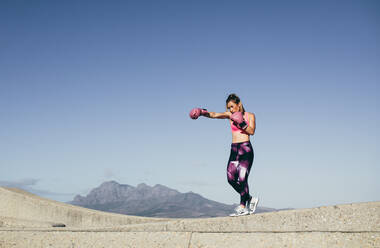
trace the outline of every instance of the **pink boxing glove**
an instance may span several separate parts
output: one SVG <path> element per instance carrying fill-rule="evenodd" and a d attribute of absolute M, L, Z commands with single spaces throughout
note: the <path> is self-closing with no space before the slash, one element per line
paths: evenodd
<path fill-rule="evenodd" d="M 248 126 L 247 122 L 244 120 L 243 115 L 241 112 L 236 112 L 232 114 L 230 118 L 234 123 L 235 125 L 241 129 L 245 130 Z"/>
<path fill-rule="evenodd" d="M 206 116 L 208 113 L 209 112 L 205 109 L 197 108 L 195 108 L 191 110 L 189 114 L 190 118 L 195 119 L 196 119 L 201 115 Z"/>

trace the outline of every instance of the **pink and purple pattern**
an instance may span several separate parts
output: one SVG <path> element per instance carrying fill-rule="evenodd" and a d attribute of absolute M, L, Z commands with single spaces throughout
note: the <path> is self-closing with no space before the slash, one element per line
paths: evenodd
<path fill-rule="evenodd" d="M 250 197 L 248 183 L 248 178 L 251 167 L 253 162 L 254 156 L 253 149 L 250 140 L 246 142 L 238 143 L 231 143 L 231 150 L 230 157 L 228 162 L 227 171 L 227 178 L 229 183 L 240 195 L 240 204 L 245 205 Z"/>

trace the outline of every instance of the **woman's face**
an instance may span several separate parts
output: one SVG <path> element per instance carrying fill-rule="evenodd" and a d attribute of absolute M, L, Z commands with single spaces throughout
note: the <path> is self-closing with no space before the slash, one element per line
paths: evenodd
<path fill-rule="evenodd" d="M 232 101 L 229 101 L 227 105 L 227 109 L 232 113 L 238 112 L 240 110 L 239 105 Z"/>

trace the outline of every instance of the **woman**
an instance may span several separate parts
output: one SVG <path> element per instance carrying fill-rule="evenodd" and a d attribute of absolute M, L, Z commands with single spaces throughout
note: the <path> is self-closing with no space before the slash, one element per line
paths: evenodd
<path fill-rule="evenodd" d="M 205 109 L 195 108 L 190 112 L 190 116 L 192 119 L 196 119 L 200 116 L 204 116 L 210 118 L 225 119 L 229 119 L 232 133 L 232 138 L 231 151 L 227 168 L 227 178 L 229 183 L 240 195 L 240 204 L 230 216 L 240 216 L 254 213 L 258 202 L 258 198 L 254 198 L 249 194 L 248 179 L 249 174 L 253 161 L 254 155 L 252 146 L 250 142 L 250 135 L 254 135 L 255 131 L 255 115 L 252 113 L 246 112 L 239 98 L 236 94 L 230 94 L 226 101 L 226 112 L 220 113 L 210 112 Z"/>

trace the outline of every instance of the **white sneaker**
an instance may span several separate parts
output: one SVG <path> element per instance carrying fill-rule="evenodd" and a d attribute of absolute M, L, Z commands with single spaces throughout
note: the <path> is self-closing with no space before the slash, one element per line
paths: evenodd
<path fill-rule="evenodd" d="M 231 218 L 232 217 L 242 216 L 250 214 L 250 212 L 247 208 L 243 207 L 240 204 L 239 206 L 235 208 L 235 213 L 230 214 Z"/>
<path fill-rule="evenodd" d="M 259 200 L 259 198 L 257 197 L 252 197 L 252 198 L 249 205 L 249 214 L 251 214 L 255 213 Z"/>

